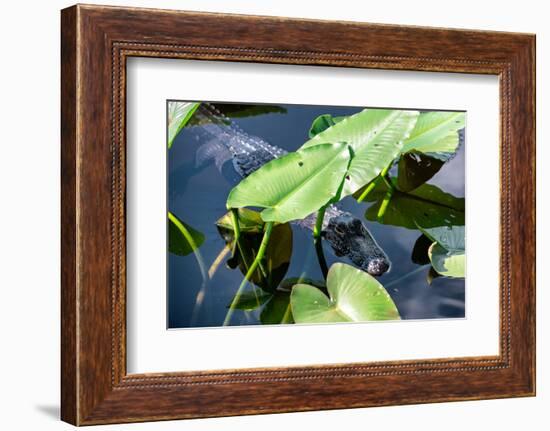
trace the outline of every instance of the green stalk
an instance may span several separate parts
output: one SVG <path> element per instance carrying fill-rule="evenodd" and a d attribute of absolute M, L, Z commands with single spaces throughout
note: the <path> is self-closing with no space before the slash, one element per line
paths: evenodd
<path fill-rule="evenodd" d="M 381 177 L 384 181 L 387 187 L 391 190 L 395 190 L 395 187 L 391 181 L 387 176 L 388 175 L 385 175 Z"/>
<path fill-rule="evenodd" d="M 377 214 L 377 218 L 380 220 L 382 219 L 386 211 L 390 201 L 393 195 L 393 189 L 390 188 L 387 192 L 381 204 Z"/>
<path fill-rule="evenodd" d="M 264 235 L 256 256 L 252 264 L 248 270 L 235 295 L 224 320 L 223 326 L 227 326 L 230 321 L 235 308 L 250 278 L 258 266 L 260 262 L 263 257 L 269 241 L 273 228 L 274 222 L 267 222 L 265 228 Z"/>
<path fill-rule="evenodd" d="M 357 200 L 358 203 L 360 203 L 369 195 L 371 191 L 375 188 L 378 181 L 378 177 L 377 177 L 369 183 L 363 192 L 359 197 Z"/>
<path fill-rule="evenodd" d="M 321 235 L 324 216 L 326 210 L 326 206 L 323 206 L 318 212 L 313 232 L 314 242 L 316 252 L 323 276 L 326 279 L 328 272 L 328 268 L 324 254 L 322 244 L 322 240 Z"/>
<path fill-rule="evenodd" d="M 234 233 L 234 242 L 232 252 L 232 257 L 234 257 L 235 256 L 236 248 L 238 248 L 240 253 L 244 260 L 244 256 L 242 252 L 242 248 L 239 241 L 240 237 L 240 228 L 238 214 L 238 209 L 232 208 L 230 210 Z"/>
<path fill-rule="evenodd" d="M 375 187 L 378 182 L 379 178 L 382 177 L 386 183 L 387 185 L 388 183 L 386 177 L 387 174 L 393 165 L 393 159 L 380 173 L 376 178 L 369 183 L 363 192 L 359 197 L 356 202 L 362 202 Z M 393 188 L 393 185 L 390 183 L 389 187 Z"/>
<path fill-rule="evenodd" d="M 238 215 L 238 209 L 231 209 L 231 218 L 233 226 L 234 232 L 234 243 L 232 251 L 232 258 L 236 257 L 235 256 L 236 248 L 238 248 L 244 264 L 248 271 L 249 266 L 242 246 L 240 242 L 240 238 L 241 234 Z M 267 279 L 267 273 L 262 263 L 260 261 L 259 267 L 263 277 Z"/>

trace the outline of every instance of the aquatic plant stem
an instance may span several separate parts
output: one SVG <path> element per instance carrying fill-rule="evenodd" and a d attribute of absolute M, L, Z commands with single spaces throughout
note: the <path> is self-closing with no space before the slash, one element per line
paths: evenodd
<path fill-rule="evenodd" d="M 324 279 L 326 279 L 328 272 L 328 268 L 324 254 L 322 244 L 322 239 L 321 235 L 324 216 L 326 210 L 326 206 L 325 206 L 318 210 L 316 221 L 313 232 L 314 244 L 318 259 Z"/>
<path fill-rule="evenodd" d="M 393 195 L 393 189 L 389 189 L 386 193 L 378 211 L 377 216 L 378 221 L 379 220 L 383 220 L 382 219 L 386 211 L 390 201 Z"/>
<path fill-rule="evenodd" d="M 240 237 L 240 230 L 238 210 L 239 209 L 233 208 L 230 211 L 234 234 L 234 243 L 232 251 L 232 257 L 236 256 L 235 255 L 236 249 L 237 247 L 238 249 L 241 254 L 241 256 L 244 256 L 242 252 L 242 248 L 239 241 Z"/>
<path fill-rule="evenodd" d="M 212 263 L 208 271 L 209 278 L 212 279 L 220 265 L 223 260 L 231 250 L 228 246 L 224 246 L 218 255 Z"/>
<path fill-rule="evenodd" d="M 236 247 L 238 250 L 247 273 L 250 267 L 250 266 L 247 260 L 246 255 L 240 241 L 241 232 L 240 229 L 238 209 L 230 209 L 234 232 L 234 242 L 232 252 L 232 258 L 235 258 Z M 261 262 L 260 262 L 259 266 L 263 277 L 267 277 L 266 272 Z M 259 299 L 254 290 L 254 294 L 256 299 L 257 305 L 259 305 Z"/>
<path fill-rule="evenodd" d="M 235 308 L 238 303 L 243 292 L 250 278 L 258 266 L 265 253 L 273 228 L 274 222 L 268 222 L 265 226 L 264 236 L 263 237 L 255 259 L 249 268 L 234 297 L 231 303 L 223 323 L 223 326 L 227 326 L 230 321 Z"/>
<path fill-rule="evenodd" d="M 380 178 L 380 177 L 384 179 L 385 182 L 386 180 L 386 176 L 389 171 L 393 165 L 393 159 L 380 173 L 377 177 L 370 182 L 362 193 L 357 200 L 358 203 L 361 203 L 370 193 L 376 186 Z M 392 187 L 393 189 L 393 186 L 389 186 Z"/>
<path fill-rule="evenodd" d="M 360 203 L 365 199 L 376 186 L 378 179 L 378 177 L 377 177 L 369 183 L 361 195 L 357 198 L 357 202 Z"/>
<path fill-rule="evenodd" d="M 246 255 L 241 244 L 240 239 L 241 234 L 239 220 L 238 209 L 230 209 L 231 217 L 232 222 L 234 231 L 234 244 L 232 250 L 232 258 L 236 257 L 235 256 L 236 249 L 238 249 L 243 262 L 246 269 L 248 270 L 249 266 L 246 259 Z M 267 277 L 267 273 L 262 263 L 260 261 L 259 267 L 263 277 Z"/>
<path fill-rule="evenodd" d="M 382 178 L 384 181 L 389 190 L 395 191 L 395 187 L 391 181 L 388 177 L 387 175 L 383 175 Z"/>
<path fill-rule="evenodd" d="M 390 201 L 396 189 L 387 174 L 392 165 L 393 162 L 388 165 L 386 169 L 382 171 L 380 175 L 386 185 L 388 189 L 380 206 L 379 210 L 377 214 L 377 219 L 381 221 L 386 211 Z"/>

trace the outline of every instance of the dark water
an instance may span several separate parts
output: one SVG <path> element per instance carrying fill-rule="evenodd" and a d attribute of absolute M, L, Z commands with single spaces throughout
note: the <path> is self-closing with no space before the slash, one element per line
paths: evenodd
<path fill-rule="evenodd" d="M 342 201 L 342 208 L 361 218 L 393 263 L 392 270 L 378 278 L 392 296 L 403 319 L 461 318 L 465 316 L 465 285 L 462 279 L 436 278 L 430 286 L 426 279 L 430 266 L 414 264 L 411 257 L 413 246 L 420 235 L 420 231 L 384 225 L 364 219 L 365 210 L 372 204 L 368 203 L 358 204 L 351 196 Z M 199 250 L 207 270 L 225 245 L 214 223 L 226 213 L 225 203 L 229 191 L 239 180 L 230 162 L 225 163 L 221 173 L 213 163 L 197 168 L 195 161 L 195 152 L 205 139 L 197 133 L 198 126 L 184 129 L 178 136 L 168 154 L 168 205 L 170 210 L 186 223 L 203 233 L 206 238 Z M 204 296 L 200 308 L 195 305 L 203 280 L 194 254 L 181 257 L 167 252 L 168 266 L 168 328 L 221 326 L 230 303 L 243 277 L 239 269 L 231 270 L 222 263 L 204 290 Z M 354 108 L 293 105 L 280 105 L 286 109 L 287 113 L 271 113 L 243 118 L 233 118 L 234 122 L 249 134 L 259 136 L 271 144 L 292 151 L 301 146 L 308 138 L 307 134 L 313 120 L 319 115 L 329 113 L 335 116 L 355 114 L 363 108 Z M 293 226 L 293 254 L 286 278 L 297 277 L 305 270 L 307 278 L 321 280 L 322 276 L 313 246 L 312 231 Z M 456 155 L 428 182 L 457 197 L 464 197 L 464 144 Z M 236 310 L 231 321 L 232 325 L 259 324 L 259 310 L 247 312 Z M 324 249 L 329 267 L 335 260 L 350 263 L 346 258 L 336 258 L 326 243 Z"/>

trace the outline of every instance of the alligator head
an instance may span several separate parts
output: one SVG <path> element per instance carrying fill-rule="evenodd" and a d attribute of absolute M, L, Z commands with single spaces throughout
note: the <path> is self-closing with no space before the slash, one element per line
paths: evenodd
<path fill-rule="evenodd" d="M 334 251 L 337 256 L 346 256 L 357 266 L 368 273 L 375 276 L 380 276 L 389 270 L 391 266 L 391 262 L 388 257 L 382 249 L 376 242 L 370 233 L 360 220 L 347 213 L 329 219 L 328 224 L 322 233 L 323 237 L 329 242 Z"/>

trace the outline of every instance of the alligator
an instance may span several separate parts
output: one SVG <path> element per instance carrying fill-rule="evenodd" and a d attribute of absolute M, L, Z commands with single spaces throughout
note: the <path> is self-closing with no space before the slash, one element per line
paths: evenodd
<path fill-rule="evenodd" d="M 269 161 L 287 154 L 285 150 L 270 144 L 260 137 L 247 133 L 212 104 L 208 103 L 201 103 L 189 125 L 195 129 L 199 129 L 206 142 L 197 150 L 196 162 L 199 167 L 212 159 L 220 171 L 227 160 L 231 160 L 235 171 L 240 178 L 245 178 Z M 379 276 L 389 271 L 391 267 L 391 262 L 384 250 L 378 244 L 363 222 L 352 214 L 344 211 L 333 205 L 329 205 L 326 209 L 322 227 L 322 236 L 330 245 L 337 257 L 345 256 L 357 267 L 374 276 Z M 317 215 L 312 214 L 301 220 L 297 220 L 293 222 L 301 227 L 313 230 Z"/>

